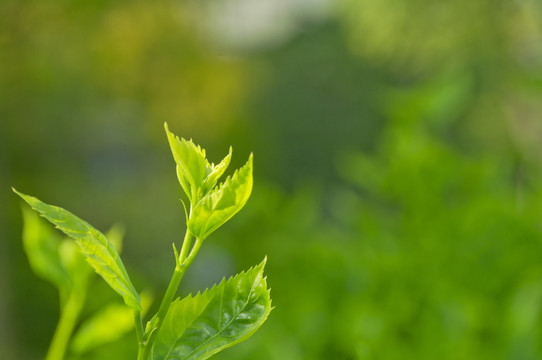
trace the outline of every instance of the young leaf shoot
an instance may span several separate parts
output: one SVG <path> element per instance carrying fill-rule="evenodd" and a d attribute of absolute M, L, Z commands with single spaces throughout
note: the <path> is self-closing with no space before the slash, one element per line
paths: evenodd
<path fill-rule="evenodd" d="M 86 222 L 62 208 L 46 204 L 36 198 L 14 190 L 29 206 L 79 245 L 77 251 L 72 242 L 61 241 L 60 237 L 40 224 L 41 220 L 28 210 L 24 209 L 25 227 L 23 237 L 25 248 L 33 271 L 59 288 L 62 303 L 75 309 L 69 316 L 69 321 L 61 319 L 46 360 L 63 360 L 68 348 L 75 354 L 81 354 L 103 344 L 119 339 L 130 328 L 135 327 L 138 344 L 138 360 L 203 360 L 250 337 L 265 321 L 272 309 L 269 289 L 263 273 L 266 260 L 254 267 L 194 296 L 190 295 L 182 299 L 174 299 L 182 278 L 194 260 L 204 240 L 229 220 L 244 207 L 251 193 L 253 184 L 253 157 L 251 153 L 246 164 L 218 185 L 219 180 L 229 166 L 232 155 L 231 146 L 225 158 L 216 165 L 207 160 L 206 151 L 192 141 L 174 136 L 165 124 L 166 133 L 176 166 L 178 180 L 187 197 L 189 206 L 185 206 L 187 227 L 180 253 L 174 245 L 175 265 L 172 277 L 157 311 L 143 327 L 142 317 L 150 302 L 148 294 L 140 298 L 131 281 L 118 252 L 122 235 L 115 227 L 106 236 Z M 88 266 L 80 266 L 83 257 L 114 291 L 121 295 L 127 307 L 114 304 L 108 306 L 81 326 L 68 347 L 77 317 L 82 308 L 87 291 Z"/>

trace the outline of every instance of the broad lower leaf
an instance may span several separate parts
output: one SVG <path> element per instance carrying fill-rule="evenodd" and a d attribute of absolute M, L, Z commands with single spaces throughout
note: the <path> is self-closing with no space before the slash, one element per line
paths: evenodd
<path fill-rule="evenodd" d="M 167 314 L 163 325 L 159 332 L 151 353 L 151 360 L 201 360 L 206 359 L 220 351 L 244 340 L 251 336 L 264 322 L 272 309 L 269 289 L 263 274 L 265 259 L 261 264 L 228 280 L 224 280 L 219 284 L 201 294 L 198 293 L 195 297 L 190 296 L 173 302 Z"/>
<path fill-rule="evenodd" d="M 113 342 L 119 339 L 134 328 L 134 321 L 133 310 L 121 304 L 110 304 L 82 324 L 73 337 L 71 343 L 71 347 L 72 351 L 78 354 L 84 353 L 108 343 Z M 141 297 L 141 302 L 143 310 L 143 314 L 147 311 L 152 301 L 152 296 L 147 292 L 142 292 Z"/>
<path fill-rule="evenodd" d="M 139 297 L 131 282 L 118 253 L 110 241 L 100 232 L 86 222 L 67 211 L 59 207 L 46 204 L 34 197 L 17 192 L 14 188 L 14 191 L 36 211 L 68 236 L 76 241 L 87 261 L 94 269 L 114 290 L 122 296 L 126 304 L 134 309 L 141 310 Z"/>
<path fill-rule="evenodd" d="M 228 177 L 226 181 L 203 197 L 194 208 L 192 215 L 188 223 L 189 230 L 197 237 L 204 240 L 210 234 L 222 225 L 242 209 L 251 194 L 253 182 L 252 172 L 253 166 L 253 156 L 251 154 L 246 164 L 235 172 L 232 177 Z"/>
<path fill-rule="evenodd" d="M 62 263 L 60 255 L 61 237 L 52 231 L 51 225 L 46 225 L 42 219 L 34 212 L 25 207 L 23 210 L 23 245 L 31 267 L 36 274 L 46 280 L 56 285 L 60 292 L 62 297 L 66 296 L 70 286 L 70 279 L 68 274 Z"/>

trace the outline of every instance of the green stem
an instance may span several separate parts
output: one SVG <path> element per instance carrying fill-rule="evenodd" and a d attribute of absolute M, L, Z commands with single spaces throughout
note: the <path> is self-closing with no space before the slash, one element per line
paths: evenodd
<path fill-rule="evenodd" d="M 178 264 L 182 264 L 186 258 L 192 242 L 192 236 L 189 231 L 188 229 L 187 229 L 181 250 L 181 252 L 178 260 L 177 261 Z"/>
<path fill-rule="evenodd" d="M 181 281 L 188 268 L 189 268 L 201 246 L 202 241 L 200 239 L 196 239 L 196 241 L 188 256 L 186 254 L 191 243 L 192 237 L 188 230 L 187 230 L 179 259 L 177 259 L 177 265 L 171 279 L 158 311 L 154 318 L 155 318 L 155 324 L 153 324 L 154 329 L 151 332 L 143 345 L 139 347 L 138 360 L 146 360 L 154 343 L 157 334 L 162 325 L 170 306 L 173 301 Z"/>
<path fill-rule="evenodd" d="M 143 328 L 141 312 L 136 310 L 134 310 L 134 324 L 137 338 L 140 345 L 144 343 L 143 332 Z"/>
<path fill-rule="evenodd" d="M 84 302 L 86 295 L 86 288 L 84 287 L 72 289 L 68 298 L 64 306 L 61 311 L 60 318 L 48 351 L 45 360 L 63 360 L 65 355 L 68 344 Z"/>
<path fill-rule="evenodd" d="M 138 353 L 137 360 L 145 360 L 148 354 L 149 353 L 145 351 L 145 345 L 144 343 L 140 343 L 138 349 Z"/>

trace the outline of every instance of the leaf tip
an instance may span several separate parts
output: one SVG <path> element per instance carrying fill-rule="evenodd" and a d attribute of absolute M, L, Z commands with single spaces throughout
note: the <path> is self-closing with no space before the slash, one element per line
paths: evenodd
<path fill-rule="evenodd" d="M 175 135 L 171 132 L 170 131 L 166 121 L 164 124 L 164 127 L 168 141 L 169 144 L 172 151 L 173 151 L 173 147 L 175 143 Z"/>
<path fill-rule="evenodd" d="M 167 122 L 164 122 L 164 127 L 168 140 L 169 144 L 170 142 L 170 147 L 173 146 L 174 141 L 175 139 L 175 135 L 169 130 L 169 126 L 168 126 Z"/>
<path fill-rule="evenodd" d="M 237 170 L 242 170 L 248 172 L 252 177 L 253 167 L 253 153 L 251 152 L 247 161 L 244 166 L 240 169 Z"/>
<path fill-rule="evenodd" d="M 12 191 L 20 197 L 26 202 L 30 204 L 31 205 L 29 201 L 33 198 L 32 197 L 28 195 L 22 193 L 17 190 L 13 187 L 11 187 Z"/>

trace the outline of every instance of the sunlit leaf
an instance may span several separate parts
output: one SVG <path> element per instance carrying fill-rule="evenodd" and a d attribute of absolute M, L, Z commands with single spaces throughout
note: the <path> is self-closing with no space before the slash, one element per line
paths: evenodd
<path fill-rule="evenodd" d="M 181 185 L 182 188 L 190 200 L 192 199 L 192 187 L 185 176 L 180 166 L 178 164 L 176 167 L 176 172 L 178 180 Z"/>
<path fill-rule="evenodd" d="M 194 208 L 192 216 L 188 224 L 189 230 L 197 237 L 201 239 L 205 238 L 222 225 L 242 209 L 251 194 L 253 182 L 252 174 L 253 164 L 253 156 L 251 154 L 246 164 L 235 172 L 232 177 L 228 177 L 226 181 L 203 197 Z"/>
<path fill-rule="evenodd" d="M 228 155 L 218 164 L 216 165 L 213 164 L 209 165 L 207 170 L 209 173 L 205 179 L 202 188 L 202 195 L 207 194 L 216 184 L 218 180 L 223 174 L 228 167 L 230 163 L 232 154 L 232 148 L 230 146 Z"/>
<path fill-rule="evenodd" d="M 86 222 L 67 211 L 59 207 L 46 204 L 34 197 L 17 192 L 14 188 L 14 191 L 30 205 L 35 210 L 52 223 L 60 230 L 68 236 L 76 241 L 87 261 L 104 280 L 118 293 L 123 297 L 126 304 L 134 309 L 141 310 L 139 297 L 131 282 L 118 253 L 109 240 L 100 232 Z"/>
<path fill-rule="evenodd" d="M 263 272 L 265 264 L 265 259 L 261 264 L 228 280 L 224 280 L 218 285 L 194 297 L 190 296 L 172 303 L 163 325 L 159 332 L 151 354 L 151 360 L 203 360 L 222 350 L 247 339 L 263 324 L 272 309 L 269 290 Z"/>
<path fill-rule="evenodd" d="M 180 183 L 190 200 L 192 196 L 192 189 L 199 189 L 207 175 L 207 165 L 208 163 L 206 159 L 205 150 L 195 144 L 192 140 L 188 141 L 182 138 L 176 136 L 170 132 L 166 122 L 165 128 L 172 153 L 177 165 L 177 171 Z"/>
<path fill-rule="evenodd" d="M 232 152 L 231 146 L 228 154 L 219 164 L 215 165 L 207 160 L 205 150 L 198 145 L 194 144 L 192 140 L 187 141 L 183 138 L 180 138 L 170 132 L 166 122 L 165 127 L 170 147 L 177 165 L 177 176 L 180 184 L 190 200 L 196 201 L 208 193 L 216 184 L 218 180 L 224 173 L 230 164 Z M 193 195 L 197 197 L 197 200 L 192 199 Z"/>

